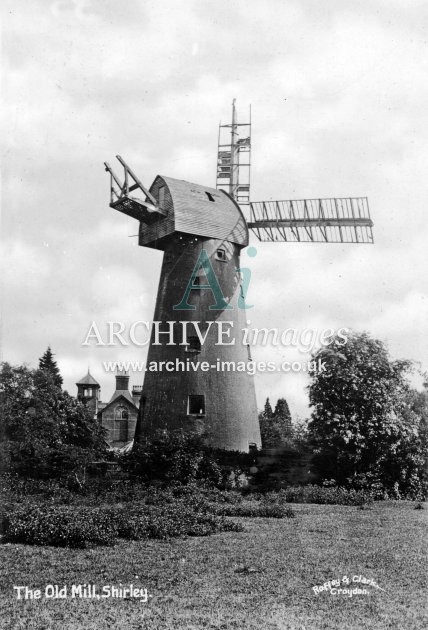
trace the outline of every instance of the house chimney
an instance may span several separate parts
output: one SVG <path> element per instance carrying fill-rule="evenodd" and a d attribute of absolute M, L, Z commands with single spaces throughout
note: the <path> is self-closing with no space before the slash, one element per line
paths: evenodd
<path fill-rule="evenodd" d="M 124 371 L 122 372 L 118 372 L 115 377 L 116 379 L 116 391 L 119 390 L 123 391 L 124 390 L 128 391 L 129 385 L 129 374 L 128 374 Z"/>
<path fill-rule="evenodd" d="M 132 397 L 135 398 L 140 398 L 142 393 L 142 385 L 133 385 L 132 390 Z"/>

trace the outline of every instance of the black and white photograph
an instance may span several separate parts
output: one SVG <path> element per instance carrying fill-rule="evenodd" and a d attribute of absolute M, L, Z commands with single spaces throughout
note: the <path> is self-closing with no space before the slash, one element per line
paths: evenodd
<path fill-rule="evenodd" d="M 9 630 L 420 630 L 428 626 L 428 221 L 428 5 L 419 0 L 7 0 L 2 4 L 1 71 L 2 98 L 0 404 L 0 627 Z"/>

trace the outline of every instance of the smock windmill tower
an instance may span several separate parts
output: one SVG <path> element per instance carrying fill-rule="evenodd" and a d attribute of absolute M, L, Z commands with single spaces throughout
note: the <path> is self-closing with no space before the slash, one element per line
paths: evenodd
<path fill-rule="evenodd" d="M 106 162 L 105 166 L 111 177 L 111 207 L 139 221 L 139 245 L 164 251 L 147 363 L 163 367 L 156 371 L 146 371 L 144 381 L 136 439 L 162 431 L 182 430 L 202 433 L 211 445 L 223 449 L 247 451 L 251 446 L 261 444 L 253 376 L 247 372 L 221 368 L 224 361 L 236 366 L 249 362 L 249 348 L 241 342 L 241 333 L 246 324 L 245 300 L 240 269 L 240 251 L 249 244 L 249 230 L 254 231 L 259 241 L 373 243 L 372 224 L 366 197 L 267 201 L 250 202 L 251 122 L 238 124 L 234 100 L 231 123 L 219 127 L 216 189 L 158 175 L 148 190 L 120 156 L 116 156 L 125 170 L 122 182 Z M 244 217 L 242 205 L 249 207 L 250 221 Z M 204 362 L 207 369 L 200 369 Z"/>

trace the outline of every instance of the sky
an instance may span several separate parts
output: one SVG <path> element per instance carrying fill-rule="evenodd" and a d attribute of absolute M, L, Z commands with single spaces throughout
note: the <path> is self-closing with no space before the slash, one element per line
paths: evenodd
<path fill-rule="evenodd" d="M 250 103 L 252 108 L 252 200 L 367 195 L 374 224 L 375 245 L 259 243 L 251 236 L 258 255 L 250 259 L 244 249 L 241 260 L 253 271 L 248 297 L 251 326 L 284 329 L 346 328 L 371 334 L 387 342 L 392 358 L 410 358 L 426 371 L 428 352 L 427 247 L 428 7 L 423 0 L 184 0 L 130 0 L 120 3 L 109 0 L 16 0 L 3 3 L 2 66 L 2 360 L 35 366 L 48 345 L 52 347 L 69 393 L 88 368 L 102 386 L 102 400 L 109 400 L 114 388 L 114 376 L 103 371 L 103 361 L 146 359 L 142 348 L 82 346 L 92 321 L 104 331 L 107 321 L 152 321 L 162 253 L 137 246 L 137 222 L 109 208 L 109 181 L 102 164 L 120 153 L 148 187 L 158 173 L 214 187 L 218 124 L 230 120 L 232 99 L 237 98 L 238 116 L 245 123 Z M 259 408 L 267 398 L 286 397 L 294 417 L 309 416 L 306 374 L 273 374 L 258 374 L 255 379 Z M 297 350 L 269 346 L 253 348 L 253 359 L 279 361 L 309 358 Z M 141 373 L 131 374 L 131 384 L 141 384 Z"/>

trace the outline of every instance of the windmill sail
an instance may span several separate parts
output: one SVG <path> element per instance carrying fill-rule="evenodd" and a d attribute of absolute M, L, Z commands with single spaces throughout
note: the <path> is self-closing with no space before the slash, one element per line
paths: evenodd
<path fill-rule="evenodd" d="M 256 235 L 260 241 L 297 242 L 361 243 L 373 243 L 372 222 L 366 197 L 309 199 L 278 201 L 262 201 L 250 203 L 251 218 L 247 225 Z"/>

